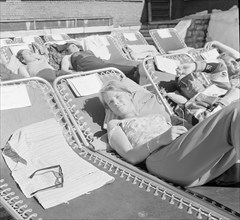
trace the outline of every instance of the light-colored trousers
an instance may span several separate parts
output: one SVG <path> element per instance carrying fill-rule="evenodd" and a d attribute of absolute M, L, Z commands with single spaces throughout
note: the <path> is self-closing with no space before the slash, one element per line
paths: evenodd
<path fill-rule="evenodd" d="M 240 150 L 240 102 L 238 101 L 233 103 L 209 117 L 192 128 L 186 133 L 176 139 L 170 144 L 154 152 L 147 158 L 146 163 L 149 172 L 159 177 L 174 183 L 184 186 L 195 186 L 204 184 L 208 182 L 222 174 L 239 160 Z"/>

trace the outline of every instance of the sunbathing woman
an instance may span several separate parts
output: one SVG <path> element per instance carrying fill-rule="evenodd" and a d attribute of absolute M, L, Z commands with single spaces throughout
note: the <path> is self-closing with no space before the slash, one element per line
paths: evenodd
<path fill-rule="evenodd" d="M 73 44 L 67 45 L 66 51 L 68 55 L 67 55 L 62 59 L 62 63 L 61 68 L 62 70 L 74 72 L 79 71 L 86 71 L 104 68 L 113 67 L 117 68 L 118 69 L 124 73 L 127 77 L 138 83 L 139 83 L 139 75 L 137 66 L 128 66 L 110 63 L 101 59 L 97 57 L 90 51 L 81 51 L 79 47 L 72 43 Z"/>
<path fill-rule="evenodd" d="M 49 64 L 47 59 L 46 56 L 41 55 L 34 53 L 29 50 L 25 49 L 18 51 L 18 52 L 16 56 L 25 66 L 21 66 L 19 69 L 19 74 L 24 75 L 26 76 L 24 77 L 31 77 L 36 76 L 41 77 L 45 79 L 50 82 L 53 82 L 55 78 L 61 75 L 65 75 L 70 73 L 69 72 L 60 70 L 56 70 Z"/>
<path fill-rule="evenodd" d="M 151 111 L 155 109 L 150 109 L 148 114 L 139 112 L 139 108 L 134 101 L 134 96 L 120 81 L 111 81 L 101 90 L 100 97 L 104 106 L 120 118 L 111 120 L 108 124 L 108 137 L 111 147 L 130 163 L 135 164 L 145 161 L 148 171 L 156 176 L 179 185 L 191 187 L 205 184 L 222 174 L 240 159 L 240 141 L 239 137 L 240 129 L 239 125 L 240 121 L 240 112 L 239 103 L 233 103 L 222 110 L 209 117 L 195 126 L 188 130 L 183 126 L 172 124 L 169 117 L 163 109 L 157 114 Z"/>

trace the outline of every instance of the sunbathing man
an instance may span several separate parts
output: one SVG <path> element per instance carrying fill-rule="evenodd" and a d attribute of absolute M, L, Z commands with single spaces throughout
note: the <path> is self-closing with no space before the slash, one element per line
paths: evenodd
<path fill-rule="evenodd" d="M 76 72 L 82 71 L 86 71 L 104 68 L 113 67 L 118 69 L 124 73 L 127 77 L 138 83 L 139 83 L 139 74 L 137 68 L 137 66 L 128 66 L 110 63 L 101 59 L 97 57 L 90 51 L 83 51 L 76 45 L 72 43 L 68 45 L 66 45 L 66 51 L 68 55 L 64 56 L 62 60 L 61 69 L 67 71 Z"/>
<path fill-rule="evenodd" d="M 32 77 L 36 76 L 41 77 L 45 79 L 50 82 L 53 82 L 55 78 L 61 75 L 69 74 L 69 72 L 60 70 L 55 70 L 48 62 L 48 60 L 46 56 L 37 54 L 32 52 L 32 51 L 25 49 L 18 51 L 16 57 L 25 65 L 20 67 L 19 70 L 19 74 L 23 75 L 26 77 Z"/>
<path fill-rule="evenodd" d="M 113 112 L 120 119 L 113 119 L 108 124 L 108 138 L 110 146 L 118 152 L 124 159 L 133 164 L 145 162 L 149 172 L 158 177 L 182 186 L 192 187 L 205 184 L 214 179 L 222 174 L 240 159 L 240 141 L 239 137 L 240 129 L 239 125 L 240 121 L 240 106 L 236 103 L 232 104 L 201 122 L 195 126 L 188 130 L 183 126 L 172 124 L 169 116 L 163 107 L 161 112 L 156 113 L 152 113 L 152 109 L 148 107 L 148 113 L 139 111 L 141 108 L 134 100 L 134 96 L 122 82 L 118 81 L 111 81 L 100 91 L 100 97 L 105 108 Z M 235 181 L 240 182 L 239 177 Z"/>
<path fill-rule="evenodd" d="M 219 49 L 220 55 L 217 60 L 213 61 L 200 61 L 189 63 L 182 64 L 178 69 L 177 71 L 181 73 L 186 74 L 194 72 L 203 72 L 210 73 L 209 76 L 212 81 L 220 87 L 227 89 L 233 86 L 237 86 L 240 87 L 239 81 L 240 73 L 240 53 L 232 48 L 229 47 L 220 42 L 216 41 L 211 41 L 213 42 L 209 42 L 204 46 L 207 48 L 211 48 L 211 47 Z"/>

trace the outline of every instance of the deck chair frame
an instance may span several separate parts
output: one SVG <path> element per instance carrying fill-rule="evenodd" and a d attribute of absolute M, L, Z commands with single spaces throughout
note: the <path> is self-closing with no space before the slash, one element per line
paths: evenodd
<path fill-rule="evenodd" d="M 122 45 L 117 42 L 119 41 L 116 41 L 112 35 L 105 35 L 105 36 L 108 41 L 112 41 L 111 42 L 115 47 L 118 52 L 119 52 L 119 56 L 126 60 L 128 60 L 132 61 L 132 60 L 126 52 L 125 54 L 124 48 L 121 46 Z"/>
<path fill-rule="evenodd" d="M 155 73 L 154 58 L 152 57 L 147 57 L 149 58 L 144 59 L 143 63 L 143 67 L 148 78 L 151 83 L 154 87 L 157 93 L 159 93 L 159 90 L 156 85 L 158 82 L 158 80 L 156 76 L 155 77 Z M 195 59 L 190 55 L 187 53 L 183 53 L 179 54 L 170 54 L 160 55 L 163 57 L 176 60 L 179 60 L 181 64 L 190 62 L 194 62 Z M 205 80 L 207 84 L 210 84 L 209 80 L 206 77 L 202 72 L 202 76 L 204 80 Z"/>
<path fill-rule="evenodd" d="M 162 29 L 155 29 L 149 30 L 149 33 L 154 42 L 158 49 L 161 54 L 166 54 L 171 50 L 176 50 L 184 48 L 188 47 L 187 46 L 184 41 L 179 35 L 176 30 L 177 29 L 171 28 L 166 28 Z M 167 34 L 165 34 L 170 36 L 166 36 L 160 37 L 160 36 L 158 32 L 160 31 L 167 32 Z"/>
<path fill-rule="evenodd" d="M 99 155 L 103 155 L 107 158 L 111 160 L 114 165 L 110 167 L 111 170 L 114 169 L 114 173 L 116 174 L 120 173 L 120 176 L 124 179 L 133 183 L 149 192 L 153 191 L 155 196 L 160 196 L 162 199 L 167 200 L 172 204 L 177 202 L 181 208 L 186 205 L 189 212 L 193 212 L 193 207 L 197 207 L 198 212 L 197 216 L 204 216 L 212 218 L 218 218 L 222 215 L 220 210 L 213 210 L 217 207 L 210 207 L 208 203 L 204 205 L 204 202 L 191 195 L 191 190 L 186 190 L 180 187 L 173 186 L 173 185 L 166 182 L 128 163 L 115 154 L 104 151 L 99 151 Z M 105 68 L 107 69 L 102 69 L 58 77 L 54 82 L 54 88 L 56 92 L 72 122 L 77 129 L 78 126 L 77 132 L 81 132 L 80 138 L 84 135 L 85 139 L 84 143 L 87 142 L 86 148 L 93 150 L 91 146 L 94 138 L 90 128 L 84 120 L 84 116 L 81 115 L 81 111 L 78 107 L 74 102 L 74 98 L 68 94 L 70 90 L 65 90 L 69 85 L 67 80 L 72 78 L 79 77 L 83 77 L 90 74 L 97 74 L 101 77 L 106 77 L 110 79 L 112 75 L 117 79 L 121 80 L 125 77 L 119 70 L 112 68 Z M 89 151 L 84 155 L 90 159 L 88 160 L 93 160 L 97 162 L 102 163 L 100 158 L 93 156 L 89 156 Z"/>
<path fill-rule="evenodd" d="M 158 196 L 159 205 L 154 205 L 160 219 L 161 208 L 168 209 L 170 213 L 176 211 L 182 213 L 181 209 L 188 207 L 193 214 L 201 215 L 205 214 L 204 210 L 197 202 L 187 199 L 182 199 L 175 193 L 163 186 L 159 187 L 153 183 L 151 179 L 145 183 L 146 178 L 133 170 L 127 168 L 117 161 L 111 158 L 93 151 L 85 146 L 78 136 L 73 124 L 66 117 L 67 112 L 61 104 L 50 84 L 41 78 L 35 77 L 33 78 L 4 82 L 0 84 L 2 86 L 25 84 L 33 90 L 41 93 L 40 97 L 34 93 L 31 97 L 35 97 L 38 102 L 41 98 L 41 103 L 35 102 L 32 104 L 42 106 L 42 102 L 46 103 L 42 109 L 46 110 L 46 107 L 51 112 L 62 127 L 67 141 L 74 151 L 82 158 L 115 177 L 115 182 L 97 190 L 89 195 L 81 196 L 69 201 L 69 204 L 62 204 L 46 211 L 39 204 L 34 198 L 25 198 L 13 180 L 1 156 L 1 168 L 0 195 L 1 203 L 15 219 L 27 219 L 32 220 L 39 219 L 69 219 L 69 217 L 73 219 L 85 219 L 93 216 L 92 220 L 98 217 L 106 218 L 110 215 L 114 216 L 113 212 L 118 212 L 119 208 L 125 208 L 123 214 L 125 220 L 130 218 L 125 214 L 126 210 L 125 202 L 120 199 L 114 202 L 115 206 L 101 212 L 104 207 L 101 205 L 106 203 L 109 208 L 112 204 L 108 203 L 107 198 L 116 199 L 115 193 L 126 194 L 125 198 L 129 198 L 129 201 L 133 202 L 135 196 L 139 199 L 151 200 L 155 204 L 156 200 L 156 196 Z M 39 120 L 34 118 L 34 113 L 28 116 L 28 122 L 24 122 L 25 125 Z M 145 205 L 142 205 L 133 203 L 131 207 L 136 209 L 142 211 Z M 179 210 L 175 206 L 170 206 L 162 200 L 166 200 L 167 202 L 174 203 L 179 206 Z M 18 113 L 19 109 L 14 109 L 5 113 L 10 117 L 13 111 Z M 148 216 L 138 216 L 138 219 L 148 219 Z M 21 109 L 21 111 L 29 111 L 31 108 Z M 215 217 L 215 213 L 211 212 L 210 216 Z M 114 215 L 119 218 L 120 212 Z M 133 209 L 129 209 L 128 213 L 132 213 Z M 10 135 L 9 131 L 4 138 Z M 78 208 L 85 206 L 84 210 Z M 187 217 L 186 213 L 180 215 Z M 40 109 L 35 107 L 36 112 Z M 43 118 L 49 117 L 48 114 Z M 13 131 L 12 126 L 9 130 Z M 40 115 L 45 112 L 39 112 Z M 134 195 L 131 191 L 135 191 Z M 131 193 L 131 198 L 128 197 Z M 141 196 L 136 195 L 141 193 Z M 16 123 L 18 128 L 19 124 Z M 220 215 L 216 212 L 219 217 Z"/>
<path fill-rule="evenodd" d="M 14 38 L 14 42 L 19 43 L 23 43 L 27 44 L 34 43 L 34 42 L 40 44 L 40 45 L 44 45 L 44 42 L 40 36 L 36 35 L 32 35 L 30 36 L 16 37 Z"/>
<path fill-rule="evenodd" d="M 5 39 L 0 39 L 0 47 L 8 46 L 11 45 L 15 44 L 14 40 L 13 40 L 9 38 L 3 38 Z"/>
<path fill-rule="evenodd" d="M 70 40 L 70 41 L 73 40 L 69 35 L 65 33 L 60 33 L 62 34 L 52 34 L 44 35 L 43 38 L 45 42 L 45 43 L 54 42 L 62 41 L 62 42 L 66 41 L 66 42 Z"/>
<path fill-rule="evenodd" d="M 157 93 L 161 100 L 161 101 L 165 103 L 165 107 L 169 114 L 172 115 L 174 114 L 170 106 L 162 95 L 158 86 L 159 80 L 155 73 L 156 71 L 156 69 L 154 63 L 154 57 L 148 57 L 143 60 L 143 67 L 147 76 L 148 79 L 153 86 L 154 90 L 155 88 L 156 95 Z M 160 55 L 163 57 L 176 60 L 179 60 L 181 63 L 194 62 L 194 60 L 191 55 L 187 54 L 188 53 L 185 53 L 181 54 L 170 54 Z M 209 84 L 210 84 L 209 80 L 206 77 L 202 72 L 202 76 L 208 85 Z"/>
<path fill-rule="evenodd" d="M 111 35 L 113 35 L 120 43 L 121 41 L 121 44 L 125 46 L 126 45 L 148 45 L 148 43 L 142 34 L 138 31 L 127 31 L 125 32 L 117 32 Z M 124 35 L 126 34 L 130 34 L 134 35 L 134 38 L 135 36 L 137 40 L 129 41 L 131 40 L 128 40 Z"/>

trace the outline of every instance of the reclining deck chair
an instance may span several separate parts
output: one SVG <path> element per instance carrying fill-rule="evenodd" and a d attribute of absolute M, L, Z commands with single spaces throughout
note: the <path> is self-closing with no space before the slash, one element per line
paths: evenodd
<path fill-rule="evenodd" d="M 153 29 L 149 31 L 150 35 L 161 54 L 174 53 L 187 53 L 192 56 L 193 60 L 202 60 L 201 56 L 199 55 L 203 52 L 205 52 L 209 49 L 202 48 L 196 49 L 188 47 L 184 41 L 179 35 L 176 29 L 172 28 L 166 28 L 162 29 Z"/>
<path fill-rule="evenodd" d="M 112 34 L 118 41 L 122 43 L 122 45 L 148 45 L 148 43 L 142 34 L 138 31 L 130 31 L 126 32 L 117 32 Z"/>
<path fill-rule="evenodd" d="M 5 46 L 1 48 L 0 49 L 1 59 L 3 59 L 3 63 L 10 71 L 16 75 L 18 74 L 18 71 L 19 67 L 23 65 L 16 57 L 17 52 L 21 49 L 26 49 L 33 50 L 32 45 L 30 44 L 15 44 L 11 45 Z"/>
<path fill-rule="evenodd" d="M 102 58 L 103 60 L 105 56 L 101 57 L 101 50 L 95 47 L 95 45 L 99 46 L 99 40 L 100 42 L 101 46 L 100 48 L 105 52 L 103 53 L 108 55 L 107 59 L 104 59 L 108 62 L 116 64 L 134 67 L 138 67 L 138 71 L 140 75 L 140 79 L 140 84 L 144 84 L 147 83 L 143 80 L 141 80 L 141 79 L 145 77 L 145 75 L 141 62 L 134 60 L 133 60 L 126 55 L 123 48 L 113 36 L 109 35 L 103 35 L 99 36 L 97 35 L 93 35 L 85 38 L 84 37 L 82 42 L 84 50 L 92 50 L 92 51 L 96 56 Z M 88 45 L 88 41 L 90 41 L 90 45 L 93 44 L 95 48 L 91 49 L 91 46 L 86 46 L 87 43 Z"/>
<path fill-rule="evenodd" d="M 155 29 L 149 30 L 150 35 L 152 38 L 156 46 L 160 52 L 162 54 L 166 54 L 170 51 L 174 50 L 178 50 L 187 48 L 187 46 L 184 41 L 185 40 L 181 39 L 177 32 L 174 28 L 165 28 L 163 29 Z"/>
<path fill-rule="evenodd" d="M 34 43 L 34 42 L 39 44 L 40 45 L 44 45 L 44 42 L 40 36 L 36 35 L 32 35 L 30 36 L 16 37 L 14 38 L 14 42 L 18 43 L 22 43 L 29 44 Z"/>
<path fill-rule="evenodd" d="M 75 128 L 75 122 L 68 120 L 74 116 L 79 121 L 85 119 L 79 117 L 80 109 L 77 113 L 78 106 L 73 106 L 70 99 L 71 91 L 68 87 L 67 82 L 67 78 L 61 78 L 56 83 L 57 89 L 55 92 L 48 82 L 40 78 L 35 77 L 33 78 L 3 82 L 0 84 L 1 88 L 11 86 L 22 86 L 26 87 L 31 103 L 28 107 L 8 109 L 1 111 L 2 119 L 0 125 L 4 127 L 4 131 L 1 136 L 1 148 L 4 147 L 9 138 L 13 133 L 17 129 L 50 119 L 56 122 L 62 127 L 64 137 L 70 148 L 82 159 L 114 177 L 115 181 L 98 189 L 93 191 L 89 194 L 79 196 L 65 204 L 60 204 L 46 211 L 35 198 L 26 198 L 22 193 L 18 185 L 14 180 L 1 154 L 0 160 L 1 164 L 0 197 L 2 206 L 16 219 L 88 219 L 104 219 L 108 218 L 115 219 L 147 219 L 152 218 L 165 219 L 169 218 L 174 219 L 189 219 L 206 217 L 213 220 L 233 217 L 234 216 L 212 205 L 206 204 L 205 199 L 199 200 L 197 192 L 193 196 L 188 192 L 160 181 L 152 176 L 142 172 L 137 169 L 127 167 L 125 163 L 107 153 L 106 154 L 94 151 L 88 147 L 78 131 L 81 129 L 84 136 L 88 135 L 89 131 L 83 127 L 87 125 L 79 124 Z M 60 93 L 65 102 L 68 106 L 67 110 L 62 104 L 55 93 Z M 81 77 L 80 74 L 73 74 L 73 78 Z M 109 73 L 115 74 L 113 70 L 108 70 Z M 79 105 L 83 100 L 77 100 Z M 63 177 L 67 174 L 63 171 Z M 76 164 L 72 164 L 73 169 Z M 71 111 L 70 115 L 66 114 Z M 91 138 L 87 141 L 90 143 Z M 116 79 L 120 77 L 116 75 Z"/>
<path fill-rule="evenodd" d="M 0 47 L 11 45 L 15 44 L 15 43 L 12 39 L 8 38 L 2 38 L 4 39 L 0 39 Z"/>
<path fill-rule="evenodd" d="M 114 63 L 121 64 L 133 64 L 135 65 L 139 63 L 135 61 L 133 61 L 129 58 L 127 54 L 124 53 L 123 49 L 119 43 L 119 42 L 115 40 L 113 36 L 109 35 L 92 35 L 87 37 L 83 38 L 83 42 L 82 40 L 84 50 L 91 50 L 96 56 L 102 58 L 103 60 L 105 56 L 101 56 L 101 52 L 97 51 L 97 47 L 102 48 L 105 52 L 109 53 L 108 57 L 104 59 L 107 60 Z"/>
<path fill-rule="evenodd" d="M 105 157 L 110 159 L 114 164 L 118 164 L 120 167 L 114 167 L 114 173 L 120 173 L 122 178 L 144 189 L 149 192 L 153 192 L 157 199 L 160 197 L 163 199 L 170 197 L 170 191 L 173 196 L 168 200 L 171 204 L 175 203 L 178 193 L 182 194 L 179 199 L 184 202 L 186 198 L 192 200 L 191 196 L 196 199 L 198 204 L 206 204 L 211 210 L 212 215 L 206 209 L 197 217 L 202 218 L 204 214 L 207 217 L 213 218 L 213 209 L 217 208 L 217 206 L 213 207 L 214 201 L 219 205 L 221 203 L 213 200 L 190 189 L 183 189 L 182 187 L 176 186 L 147 173 L 144 167 L 139 167 L 129 164 L 113 151 L 109 151 L 109 147 L 105 135 L 106 132 L 103 128 L 103 124 L 105 115 L 105 111 L 95 90 L 94 93 L 81 96 L 77 95 L 73 84 L 74 80 L 81 89 L 81 85 L 86 88 L 86 82 L 83 77 L 94 76 L 104 84 L 109 80 L 116 80 L 125 81 L 127 78 L 118 69 L 110 68 L 86 72 L 79 74 L 74 74 L 57 78 L 54 83 L 54 88 L 78 134 L 85 144 L 86 148 L 105 156 Z M 101 160 L 95 157 L 89 156 L 89 160 L 93 160 L 97 163 L 101 164 Z M 136 89 L 145 89 L 135 84 L 129 84 L 129 87 Z M 223 210 L 215 210 L 220 214 Z M 191 214 L 191 208 L 186 208 Z M 181 206 L 181 202 L 176 202 Z M 225 206 L 221 204 L 221 208 Z M 201 207 L 202 211 L 205 208 Z M 149 86 L 144 87 L 148 88 Z"/>
<path fill-rule="evenodd" d="M 146 56 L 152 56 L 158 53 L 157 49 L 152 45 L 149 45 L 148 43 L 142 34 L 138 31 L 134 31 L 130 32 L 121 32 L 113 33 L 112 35 L 119 41 L 122 46 L 123 49 L 128 56 L 129 57 L 134 60 L 142 61 Z"/>
<path fill-rule="evenodd" d="M 166 92 L 174 92 L 176 89 L 175 75 L 168 73 L 160 71 L 156 68 L 155 59 L 152 57 L 147 57 L 143 62 L 143 66 L 149 80 L 153 86 L 156 93 L 157 94 L 162 95 L 161 90 L 161 88 L 166 88 Z M 240 189 L 235 187 L 231 188 L 232 187 L 223 187 L 217 186 L 213 184 L 213 186 L 204 186 L 196 187 L 192 189 L 194 192 L 198 192 L 202 194 L 202 195 L 209 196 L 219 202 L 227 206 L 232 208 L 236 211 L 238 212 L 240 210 L 236 208 L 239 203 L 239 199 L 237 199 L 234 195 L 235 193 L 239 193 Z M 170 54 L 168 55 L 163 55 L 161 56 L 166 57 L 172 59 L 176 59 L 181 61 L 181 63 L 188 62 L 192 61 L 193 63 L 192 57 L 187 54 Z M 175 104 L 172 104 L 172 100 L 170 100 L 169 99 L 167 95 L 163 97 L 169 100 L 169 109 L 174 111 Z M 224 198 L 227 198 L 230 190 L 234 199 L 231 202 Z M 210 84 L 209 79 L 202 73 L 200 73 L 203 79 L 205 80 L 206 84 Z M 221 195 L 217 195 L 217 193 L 213 193 L 220 187 L 222 191 L 222 195 Z M 221 198 L 221 196 L 223 196 L 223 198 Z"/>
<path fill-rule="evenodd" d="M 53 43 L 59 44 L 63 44 L 67 42 L 73 42 L 78 41 L 72 38 L 67 34 L 66 33 L 62 33 L 60 34 L 54 34 L 44 35 L 43 38 L 46 44 Z"/>

